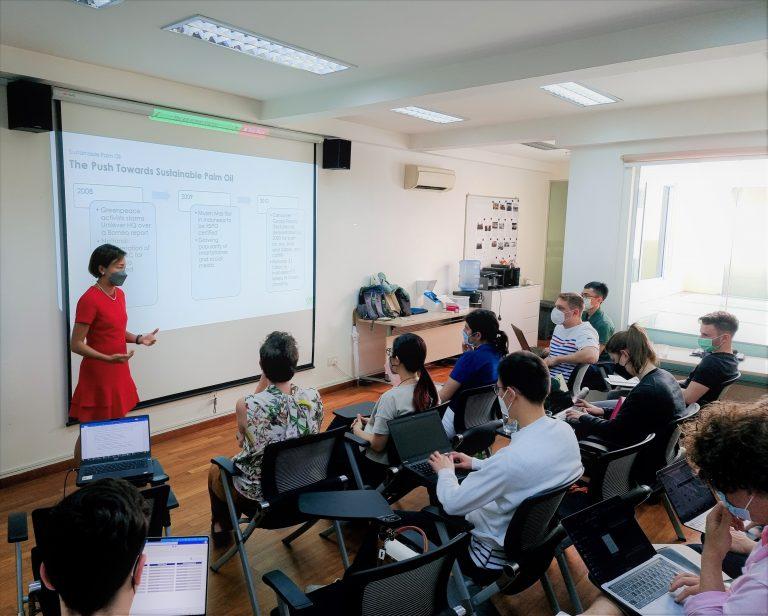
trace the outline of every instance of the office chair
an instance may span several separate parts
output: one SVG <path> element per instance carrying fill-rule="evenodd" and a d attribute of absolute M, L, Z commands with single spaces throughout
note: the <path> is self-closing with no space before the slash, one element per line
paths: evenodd
<path fill-rule="evenodd" d="M 27 595 L 24 595 L 21 544 L 29 538 L 26 512 L 15 512 L 8 515 L 8 543 L 15 543 L 16 562 L 17 616 L 42 614 L 42 616 L 60 616 L 61 612 L 58 594 L 45 586 L 41 581 L 40 570 L 43 559 L 40 545 L 44 539 L 51 507 L 34 509 L 31 516 L 36 545 L 31 548 L 31 558 L 33 581 L 27 586 Z M 148 537 L 162 537 L 168 516 L 168 504 L 171 487 L 167 484 L 141 489 L 142 495 L 149 504 L 149 516 Z M 25 613 L 25 605 L 29 607 Z"/>
<path fill-rule="evenodd" d="M 307 593 L 302 592 L 292 580 L 279 570 L 270 571 L 261 578 L 275 592 L 279 606 L 272 612 L 273 616 L 305 615 L 320 616 L 331 614 L 342 616 L 453 616 L 465 613 L 461 608 L 451 608 L 448 597 L 448 586 L 452 568 L 460 551 L 467 549 L 469 534 L 461 533 L 448 542 L 422 555 L 371 569 L 345 573 L 342 579 L 332 584 Z"/>
<path fill-rule="evenodd" d="M 351 471 L 354 481 L 354 487 L 362 489 L 363 485 L 346 428 L 338 428 L 330 431 L 268 444 L 263 453 L 261 481 L 263 498 L 251 516 L 238 517 L 233 500 L 234 488 L 233 478 L 241 473 L 231 459 L 223 456 L 213 458 L 211 462 L 220 468 L 223 486 L 235 540 L 235 544 L 210 567 L 216 572 L 237 553 L 240 558 L 253 614 L 259 616 L 259 609 L 247 554 L 244 545 L 255 529 L 282 529 L 303 524 L 281 541 L 287 546 L 317 523 L 317 519 L 309 519 L 298 510 L 298 498 L 302 493 L 345 489 L 350 482 L 345 472 Z M 339 550 L 345 569 L 350 565 L 339 521 L 333 521 L 333 527 L 336 532 Z M 245 530 L 241 530 L 240 525 L 246 525 Z"/>
<path fill-rule="evenodd" d="M 467 596 L 473 613 L 477 613 L 477 608 L 496 594 L 513 595 L 521 592 L 539 581 L 542 585 L 553 613 L 558 613 L 560 608 L 547 574 L 548 569 L 555 555 L 556 549 L 566 535 L 556 516 L 560 503 L 571 485 L 579 478 L 575 477 L 562 485 L 526 499 L 516 509 L 507 528 L 504 543 L 508 564 L 501 572 L 498 579 L 470 597 L 463 576 L 456 574 L 457 565 L 454 571 L 454 577 L 460 581 Z"/>

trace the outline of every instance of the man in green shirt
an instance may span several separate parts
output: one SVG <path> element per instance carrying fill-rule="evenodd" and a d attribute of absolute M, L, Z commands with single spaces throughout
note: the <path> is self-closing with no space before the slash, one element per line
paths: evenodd
<path fill-rule="evenodd" d="M 598 333 L 600 347 L 601 361 L 610 361 L 610 358 L 604 357 L 605 353 L 604 351 L 605 345 L 614 332 L 615 328 L 613 321 L 608 315 L 604 313 L 601 307 L 608 294 L 608 288 L 606 284 L 601 282 L 594 281 L 586 284 L 582 293 L 585 304 L 585 309 L 582 315 L 582 320 L 590 323 Z"/>

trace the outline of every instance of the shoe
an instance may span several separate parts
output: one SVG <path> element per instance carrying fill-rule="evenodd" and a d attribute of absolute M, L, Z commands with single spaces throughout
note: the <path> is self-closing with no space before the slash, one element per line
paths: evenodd
<path fill-rule="evenodd" d="M 234 542 L 232 531 L 215 531 L 212 523 L 210 533 L 211 541 L 214 549 L 221 549 L 229 547 Z"/>

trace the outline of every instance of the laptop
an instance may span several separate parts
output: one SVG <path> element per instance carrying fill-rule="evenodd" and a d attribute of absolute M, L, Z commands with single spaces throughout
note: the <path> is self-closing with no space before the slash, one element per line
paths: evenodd
<path fill-rule="evenodd" d="M 149 415 L 141 415 L 119 419 L 80 423 L 81 462 L 77 478 L 77 486 L 82 486 L 102 478 L 122 478 L 128 480 L 145 480 L 153 476 L 153 467 L 150 448 Z"/>
<path fill-rule="evenodd" d="M 620 497 L 615 496 L 562 519 L 562 523 L 581 557 L 587 566 L 592 580 L 616 601 L 643 616 L 661 615 L 668 616 L 684 615 L 683 606 L 674 602 L 674 594 L 669 592 L 669 586 L 673 577 L 679 572 L 695 572 L 696 567 L 685 568 L 664 555 L 657 553 L 635 519 L 632 505 L 622 501 Z"/>
<path fill-rule="evenodd" d="M 540 357 L 544 354 L 544 349 L 537 347 L 531 347 L 528 342 L 524 335 L 523 331 L 513 324 L 510 324 L 512 329 L 514 332 L 520 346 L 522 350 L 531 352 Z"/>
<path fill-rule="evenodd" d="M 391 439 L 403 466 L 428 483 L 433 483 L 437 481 L 437 475 L 431 467 L 428 461 L 429 456 L 436 451 L 445 454 L 454 451 L 443 427 L 437 410 L 409 414 L 405 416 L 390 420 L 388 424 Z M 456 470 L 456 476 L 462 479 L 467 476 L 467 471 Z"/>
<path fill-rule="evenodd" d="M 198 616 L 206 614 L 208 576 L 209 540 L 208 536 L 191 536 L 187 537 L 171 537 L 149 538 L 144 549 L 146 559 L 140 583 L 136 591 L 130 614 L 134 616 Z"/>
<path fill-rule="evenodd" d="M 657 477 L 661 482 L 678 519 L 686 526 L 701 533 L 705 532 L 706 517 L 717 502 L 708 486 L 698 477 L 685 459 L 682 459 L 662 469 L 657 472 Z"/>

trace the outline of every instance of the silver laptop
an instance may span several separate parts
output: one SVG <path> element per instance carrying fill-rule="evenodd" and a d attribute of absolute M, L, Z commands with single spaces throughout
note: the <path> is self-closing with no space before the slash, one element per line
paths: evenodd
<path fill-rule="evenodd" d="M 657 476 L 663 486 L 672 507 L 679 520 L 687 527 L 702 533 L 705 532 L 706 518 L 709 513 L 716 504 L 716 500 L 708 486 L 695 474 L 685 459 L 683 459 L 658 471 Z"/>
<path fill-rule="evenodd" d="M 563 519 L 562 523 L 589 570 L 589 576 L 592 581 L 618 602 L 643 616 L 676 616 L 684 614 L 683 606 L 674 602 L 675 595 L 669 592 L 669 586 L 674 576 L 682 572 L 695 573 L 696 566 L 684 567 L 661 554 L 657 553 L 635 519 L 633 507 L 616 496 L 585 509 Z"/>
<path fill-rule="evenodd" d="M 150 447 L 149 415 L 140 415 L 111 420 L 80 423 L 81 461 L 77 478 L 77 485 L 82 486 L 102 478 L 120 478 L 128 480 L 147 480 L 152 477 L 153 469 Z"/>
<path fill-rule="evenodd" d="M 146 559 L 140 583 L 137 589 L 130 612 L 131 616 L 200 616 L 206 614 L 208 576 L 209 540 L 208 536 L 192 536 L 188 537 L 173 537 L 149 538 L 144 549 Z"/>

